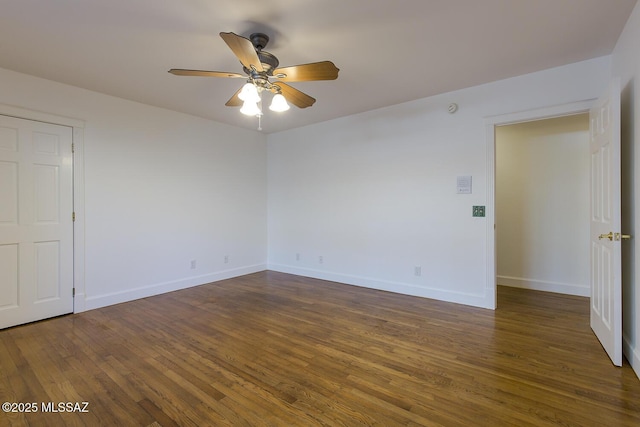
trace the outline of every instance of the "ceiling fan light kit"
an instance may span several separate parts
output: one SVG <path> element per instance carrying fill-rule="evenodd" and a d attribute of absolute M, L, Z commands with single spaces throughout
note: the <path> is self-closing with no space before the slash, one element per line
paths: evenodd
<path fill-rule="evenodd" d="M 242 88 L 238 96 L 239 99 L 245 102 L 251 102 L 258 103 L 261 99 L 258 92 L 257 88 L 253 83 L 247 82 Z"/>
<path fill-rule="evenodd" d="M 290 109 L 290 107 L 285 98 L 282 94 L 279 93 L 273 96 L 272 102 L 269 108 L 271 110 L 275 112 L 282 112 L 286 111 Z"/>
<path fill-rule="evenodd" d="M 262 115 L 262 112 L 260 108 L 257 103 L 258 102 L 245 101 L 242 106 L 240 110 L 241 113 L 248 116 L 255 116 Z"/>
<path fill-rule="evenodd" d="M 238 94 L 238 98 L 244 102 L 240 111 L 241 113 L 250 116 L 255 116 L 263 113 L 258 105 L 261 100 L 260 93 L 264 88 L 250 81 L 243 86 Z M 289 110 L 289 106 L 284 96 L 280 93 L 278 87 L 278 93 L 275 94 L 269 109 L 275 112 L 283 112 Z"/>
<path fill-rule="evenodd" d="M 261 117 L 263 113 L 260 106 L 262 100 L 260 94 L 266 90 L 274 94 L 269 110 L 276 112 L 283 112 L 289 110 L 291 103 L 299 108 L 306 108 L 312 106 L 317 100 L 284 82 L 292 82 L 326 80 L 337 80 L 339 69 L 330 61 L 325 61 L 278 68 L 279 60 L 272 54 L 263 50 L 270 38 L 262 33 L 252 33 L 249 39 L 232 33 L 221 32 L 220 35 L 242 64 L 245 75 L 231 72 L 208 71 L 180 69 L 172 69 L 168 72 L 180 76 L 224 77 L 229 78 L 247 78 L 246 83 L 224 105 L 234 107 L 241 106 L 240 112 L 245 115 Z"/>

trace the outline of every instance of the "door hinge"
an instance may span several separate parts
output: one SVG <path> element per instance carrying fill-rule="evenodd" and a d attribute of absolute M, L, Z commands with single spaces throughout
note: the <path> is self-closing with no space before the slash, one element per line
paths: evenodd
<path fill-rule="evenodd" d="M 75 288 L 76 287 L 72 288 L 72 296 L 75 297 L 76 292 Z"/>
<path fill-rule="evenodd" d="M 75 153 L 75 145 L 73 142 L 71 145 L 72 153 Z"/>
<path fill-rule="evenodd" d="M 72 220 L 74 223 L 76 219 L 76 215 L 75 212 L 72 212 Z"/>

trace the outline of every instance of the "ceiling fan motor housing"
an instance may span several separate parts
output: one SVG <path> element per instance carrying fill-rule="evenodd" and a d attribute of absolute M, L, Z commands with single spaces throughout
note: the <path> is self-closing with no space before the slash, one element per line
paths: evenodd
<path fill-rule="evenodd" d="M 250 39 L 252 43 L 256 50 L 256 52 L 265 72 L 269 76 L 273 75 L 273 70 L 277 68 L 279 64 L 279 60 L 272 54 L 263 50 L 269 42 L 269 38 L 266 34 L 260 33 L 254 33 L 250 35 Z M 248 74 L 252 74 L 249 71 Z M 247 71 L 245 68 L 245 72 Z"/>
<path fill-rule="evenodd" d="M 268 52 L 264 51 L 258 51 L 257 54 L 260 61 L 263 67 L 264 71 L 261 73 L 256 73 L 259 74 L 265 74 L 271 76 L 273 75 L 273 70 L 277 68 L 279 64 L 279 60 L 275 56 Z M 243 67 L 244 72 L 249 75 L 257 74 L 255 73 L 245 67 Z"/>
<path fill-rule="evenodd" d="M 262 33 L 252 33 L 249 38 L 252 43 L 256 49 L 257 50 L 259 51 L 265 48 L 269 41 L 269 37 L 266 34 Z"/>

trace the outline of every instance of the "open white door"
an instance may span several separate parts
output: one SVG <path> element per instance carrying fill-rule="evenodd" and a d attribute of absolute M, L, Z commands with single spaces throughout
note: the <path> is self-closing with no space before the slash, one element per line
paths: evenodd
<path fill-rule="evenodd" d="M 620 141 L 620 80 L 613 80 L 607 93 L 599 99 L 590 111 L 591 189 L 591 224 L 590 228 L 591 254 L 591 284 L 590 321 L 591 327 L 614 364 L 619 367 L 622 363 L 621 249 L 621 239 L 628 237 L 621 234 Z"/>

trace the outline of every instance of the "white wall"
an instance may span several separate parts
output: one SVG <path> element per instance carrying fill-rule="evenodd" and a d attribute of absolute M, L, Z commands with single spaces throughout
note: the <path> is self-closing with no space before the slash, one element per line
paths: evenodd
<path fill-rule="evenodd" d="M 471 217 L 472 205 L 485 205 L 487 198 L 487 149 L 485 126 L 487 117 L 595 98 L 605 89 L 610 75 L 610 59 L 606 57 L 479 86 L 271 135 L 268 139 L 269 171 L 269 269 L 490 308 L 494 300 L 493 284 L 487 278 L 487 219 Z M 473 195 L 456 195 L 456 177 L 460 175 L 473 175 Z M 460 107 L 456 114 L 447 114 L 447 105 L 456 101 Z M 421 267 L 421 276 L 415 276 L 415 266 Z M 493 206 L 487 206 L 489 216 Z"/>
<path fill-rule="evenodd" d="M 640 240 L 638 234 L 638 224 L 640 224 L 640 174 L 637 169 L 640 164 L 640 151 L 635 147 L 640 138 L 640 51 L 637 44 L 640 39 L 640 3 L 637 3 L 618 41 L 612 57 L 612 74 L 621 78 L 622 126 L 621 130 L 622 144 L 622 209 L 623 213 L 622 226 L 623 232 L 635 236 L 629 245 L 623 244 L 623 329 L 624 353 L 636 372 L 640 377 L 640 279 L 635 268 L 640 264 Z"/>
<path fill-rule="evenodd" d="M 496 188 L 497 260 L 498 284 L 503 285 L 584 296 L 590 296 L 589 209 L 590 156 L 589 151 L 589 122 L 588 113 L 497 127 L 495 131 L 496 139 Z"/>
<path fill-rule="evenodd" d="M 266 269 L 266 141 L 261 134 L 52 82 L 0 69 L 0 103 L 77 119 L 84 121 L 84 211 L 84 276 L 77 279 L 86 286 L 77 290 L 76 306 L 79 310 L 93 308 Z M 196 260 L 196 269 L 191 269 L 191 260 Z M 229 255 L 229 263 L 224 262 L 225 255 Z"/>

